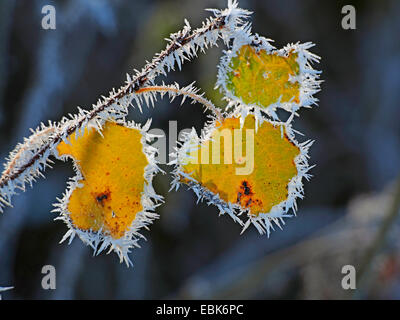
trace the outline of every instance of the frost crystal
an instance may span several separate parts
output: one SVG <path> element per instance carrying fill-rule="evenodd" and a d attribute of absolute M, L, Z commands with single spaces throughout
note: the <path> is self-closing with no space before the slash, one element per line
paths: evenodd
<path fill-rule="evenodd" d="M 310 108 L 314 105 L 317 105 L 318 99 L 313 96 L 320 91 L 320 85 L 321 81 L 319 79 L 320 71 L 314 70 L 311 65 L 319 61 L 319 57 L 308 50 L 315 45 L 310 42 L 302 44 L 298 43 L 294 44 L 290 44 L 278 50 L 270 44 L 272 40 L 256 35 L 252 35 L 248 26 L 237 34 L 230 49 L 225 51 L 218 67 L 218 77 L 216 87 L 221 89 L 225 95 L 225 98 L 228 102 L 227 109 L 238 107 L 249 110 L 255 110 L 258 112 L 264 112 L 275 120 L 279 120 L 276 111 L 279 107 L 291 113 L 296 113 L 301 107 Z M 237 57 L 241 47 L 248 45 L 253 48 L 258 52 L 262 51 L 270 55 L 275 55 L 279 57 L 286 57 L 290 54 L 298 55 L 296 61 L 299 67 L 299 74 L 295 77 L 290 75 L 289 83 L 299 83 L 299 95 L 298 102 L 293 101 L 281 102 L 280 99 L 274 103 L 264 106 L 259 103 L 245 103 L 241 97 L 237 96 L 227 86 L 229 72 L 235 72 L 230 65 L 233 58 Z M 263 72 L 263 78 L 268 80 L 269 72 Z"/>
<path fill-rule="evenodd" d="M 130 123 L 120 122 L 120 124 L 128 128 L 139 130 L 142 136 L 141 141 L 142 147 L 142 151 L 146 157 L 148 164 L 144 169 L 143 173 L 145 182 L 143 191 L 140 199 L 143 210 L 136 214 L 130 227 L 124 231 L 124 235 L 120 238 L 116 238 L 107 232 L 103 227 L 96 231 L 92 230 L 83 230 L 75 225 L 68 208 L 72 194 L 76 188 L 83 188 L 86 182 L 75 159 L 74 165 L 76 176 L 72 178 L 68 184 L 67 191 L 55 206 L 54 212 L 59 212 L 59 217 L 55 220 L 61 220 L 65 222 L 69 229 L 60 242 L 62 242 L 68 239 L 70 244 L 76 234 L 85 243 L 93 248 L 95 256 L 108 248 L 108 252 L 115 251 L 118 255 L 121 262 L 125 261 L 128 266 L 132 264 L 128 256 L 131 248 L 135 247 L 139 247 L 138 242 L 140 238 L 145 238 L 138 232 L 142 228 L 147 228 L 158 216 L 154 211 L 157 206 L 163 201 L 163 197 L 156 194 L 152 185 L 152 180 L 155 174 L 161 171 L 160 170 L 155 159 L 157 150 L 147 144 L 153 140 L 154 136 L 147 133 L 150 126 L 151 121 L 148 121 L 142 128 L 138 125 L 134 123 Z M 65 161 L 71 157 L 67 155 L 63 155 L 58 157 Z M 90 211 L 84 214 L 90 214 Z"/>
<path fill-rule="evenodd" d="M 297 208 L 296 200 L 303 197 L 303 177 L 307 180 L 312 176 L 307 172 L 312 168 L 308 164 L 308 151 L 313 142 L 308 140 L 302 143 L 298 143 L 295 138 L 295 134 L 289 121 L 285 123 L 278 121 L 272 121 L 262 117 L 258 118 L 254 113 L 248 112 L 247 114 L 255 116 L 255 122 L 258 127 L 262 126 L 264 121 L 268 122 L 275 127 L 281 127 L 281 134 L 286 136 L 289 141 L 298 148 L 299 154 L 295 157 L 294 162 L 297 174 L 293 176 L 287 185 L 288 193 L 287 198 L 283 201 L 273 206 L 269 212 L 262 212 L 256 215 L 252 214 L 248 208 L 244 208 L 237 202 L 231 202 L 221 199 L 221 195 L 217 192 L 213 192 L 203 185 L 191 174 L 186 173 L 183 167 L 190 162 L 193 151 L 199 150 L 201 145 L 212 140 L 212 133 L 217 127 L 217 120 L 215 119 L 208 123 L 200 138 L 197 135 L 194 129 L 189 133 L 185 135 L 174 155 L 175 159 L 171 162 L 175 167 L 173 173 L 173 180 L 170 188 L 177 190 L 183 182 L 197 195 L 198 201 L 206 201 L 208 205 L 213 204 L 219 209 L 221 215 L 227 213 L 236 222 L 243 226 L 242 232 L 247 229 L 250 224 L 254 225 L 260 233 L 266 233 L 269 235 L 275 224 L 280 227 L 284 223 L 283 218 L 292 216 L 296 212 Z M 234 112 L 227 115 L 225 119 L 234 118 L 238 118 L 242 121 L 240 107 Z M 227 179 L 227 177 L 220 177 L 220 179 Z M 244 215 L 248 219 L 241 219 Z"/>

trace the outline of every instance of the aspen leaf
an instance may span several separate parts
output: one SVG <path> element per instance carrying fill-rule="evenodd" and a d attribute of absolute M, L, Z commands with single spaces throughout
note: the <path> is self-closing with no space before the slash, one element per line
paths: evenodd
<path fill-rule="evenodd" d="M 223 89 L 229 102 L 228 106 L 238 105 L 243 109 L 254 111 L 258 119 L 261 110 L 275 119 L 279 119 L 275 109 L 280 108 L 293 113 L 301 107 L 310 107 L 319 101 L 314 96 L 320 89 L 319 71 L 313 69 L 311 64 L 319 61 L 319 57 L 307 50 L 315 45 L 309 42 L 302 44 L 290 44 L 281 49 L 277 50 L 269 43 L 269 39 L 257 36 L 249 36 L 249 37 L 235 41 L 232 47 L 221 59 L 218 75 L 217 86 Z"/>
<path fill-rule="evenodd" d="M 291 51 L 285 56 L 281 56 L 276 52 L 268 53 L 264 50 L 256 51 L 256 49 L 249 45 L 245 45 L 240 48 L 237 56 L 233 57 L 229 66 L 231 70 L 228 74 L 226 87 L 234 95 L 241 98 L 245 104 L 256 104 L 263 107 L 267 107 L 272 104 L 279 102 L 292 102 L 299 103 L 300 85 L 298 81 L 290 80 L 299 75 L 299 65 L 297 61 L 298 54 Z"/>
<path fill-rule="evenodd" d="M 69 138 L 68 143 L 62 142 L 57 146 L 58 155 L 64 159 L 68 157 L 73 158 L 78 174 L 75 185 L 65 197 L 64 206 L 65 211 L 63 216 L 73 230 L 77 230 L 85 242 L 94 242 L 85 238 L 87 234 L 99 234 L 102 240 L 112 246 L 116 244 L 121 251 L 123 259 L 127 259 L 125 247 L 131 245 L 132 236 L 136 235 L 138 228 L 149 223 L 157 215 L 147 211 L 153 207 L 150 197 L 157 199 L 151 186 L 151 177 L 149 170 L 158 169 L 154 163 L 153 154 L 148 153 L 153 149 L 145 144 L 145 132 L 138 127 L 124 125 L 106 121 L 101 134 L 93 128 L 86 128 L 83 135 L 77 138 Z"/>
<path fill-rule="evenodd" d="M 218 206 L 220 210 L 229 213 L 238 223 L 237 215 L 233 215 L 231 208 L 235 208 L 241 213 L 246 212 L 251 222 L 255 223 L 260 232 L 269 231 L 269 220 L 286 216 L 289 209 L 295 207 L 295 198 L 302 195 L 302 176 L 308 178 L 307 152 L 310 142 L 300 144 L 295 141 L 293 133 L 289 125 L 279 122 L 262 121 L 256 131 L 257 120 L 250 114 L 245 118 L 242 127 L 240 118 L 233 116 L 215 122 L 207 128 L 207 133 L 201 141 L 193 134 L 187 138 L 179 153 L 177 162 L 179 166 L 175 172 L 177 179 L 191 187 L 199 196 Z"/>

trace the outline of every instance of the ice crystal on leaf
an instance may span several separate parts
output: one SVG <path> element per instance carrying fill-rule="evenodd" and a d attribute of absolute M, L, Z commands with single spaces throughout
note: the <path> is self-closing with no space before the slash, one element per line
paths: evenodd
<path fill-rule="evenodd" d="M 217 86 L 223 90 L 229 103 L 228 107 L 235 106 L 264 112 L 269 116 L 279 119 L 275 111 L 279 108 L 294 113 L 302 107 L 310 107 L 318 102 L 314 96 L 320 89 L 319 71 L 313 69 L 311 64 L 320 61 L 318 56 L 307 50 L 315 45 L 311 43 L 298 44 L 290 44 L 279 50 L 275 49 L 270 43 L 271 40 L 256 35 L 254 36 L 246 33 L 235 38 L 232 46 L 221 59 L 218 75 Z"/>
<path fill-rule="evenodd" d="M 262 50 L 257 52 L 256 49 L 249 45 L 244 45 L 240 50 L 237 56 L 233 58 L 229 66 L 231 71 L 228 74 L 226 87 L 234 95 L 241 98 L 245 104 L 258 104 L 264 108 L 279 101 L 283 103 L 292 101 L 298 104 L 299 100 L 300 86 L 298 81 L 289 81 L 295 79 L 299 74 L 299 66 L 297 62 L 298 53 L 289 52 L 287 57 L 277 55 L 276 53 L 268 54 Z"/>
<path fill-rule="evenodd" d="M 181 182 L 190 186 L 200 199 L 204 199 L 209 203 L 216 204 L 222 213 L 227 213 L 237 222 L 243 225 L 240 215 L 246 213 L 248 220 L 244 225 L 246 229 L 251 221 L 261 233 L 268 232 L 272 226 L 271 222 L 279 223 L 281 218 L 291 215 L 288 210 L 296 208 L 296 198 L 302 197 L 303 193 L 302 178 L 309 178 L 307 156 L 308 149 L 312 142 L 308 141 L 300 144 L 295 139 L 290 124 L 275 121 L 263 120 L 259 124 L 256 132 L 257 119 L 251 113 L 246 117 L 242 126 L 240 116 L 233 114 L 221 120 L 216 120 L 209 124 L 202 138 L 198 138 L 194 131 L 188 135 L 177 153 L 174 186 L 178 187 Z"/>
<path fill-rule="evenodd" d="M 120 124 L 106 121 L 101 133 L 89 127 L 85 129 L 84 134 L 78 138 L 72 137 L 66 142 L 59 144 L 57 148 L 59 158 L 63 160 L 73 159 L 77 174 L 70 184 L 69 189 L 58 205 L 56 211 L 60 211 L 61 219 L 65 221 L 70 229 L 66 237 L 72 237 L 75 233 L 86 243 L 90 244 L 98 254 L 108 246 L 117 252 L 121 258 L 130 263 L 127 253 L 130 247 L 136 246 L 138 240 L 141 236 L 138 232 L 140 228 L 145 227 L 159 216 L 154 212 L 157 201 L 163 200 L 161 196 L 156 195 L 152 186 L 152 179 L 154 174 L 159 171 L 154 159 L 156 150 L 146 144 L 151 138 L 146 131 L 149 124 L 142 129 L 134 124 Z"/>

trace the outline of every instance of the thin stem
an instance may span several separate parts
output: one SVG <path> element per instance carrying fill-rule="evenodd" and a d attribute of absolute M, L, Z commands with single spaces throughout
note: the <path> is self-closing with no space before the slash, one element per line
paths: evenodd
<path fill-rule="evenodd" d="M 217 116 L 219 120 L 224 119 L 220 111 L 212 102 L 200 95 L 186 88 L 179 88 L 172 86 L 149 86 L 140 89 L 136 92 L 137 94 L 141 93 L 150 92 L 159 92 L 157 93 L 168 92 L 172 93 L 175 95 L 182 95 L 187 96 L 203 105 L 207 109 L 212 111 Z"/>

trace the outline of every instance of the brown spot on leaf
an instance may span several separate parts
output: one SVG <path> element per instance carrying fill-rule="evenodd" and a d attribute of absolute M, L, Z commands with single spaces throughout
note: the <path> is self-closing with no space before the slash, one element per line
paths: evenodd
<path fill-rule="evenodd" d="M 255 199 L 251 184 L 246 180 L 243 180 L 240 185 L 239 190 L 237 194 L 237 203 L 241 205 L 244 208 L 248 208 L 254 205 L 254 204 L 258 204 L 258 199 Z"/>
<path fill-rule="evenodd" d="M 111 193 L 109 189 L 107 189 L 107 190 L 103 192 L 96 195 L 96 201 L 103 206 L 104 206 L 104 202 L 111 199 Z"/>
<path fill-rule="evenodd" d="M 292 145 L 296 147 L 296 146 L 293 142 L 292 140 L 291 142 L 291 138 L 290 140 L 288 136 L 285 131 L 284 136 L 288 142 L 292 144 Z"/>

